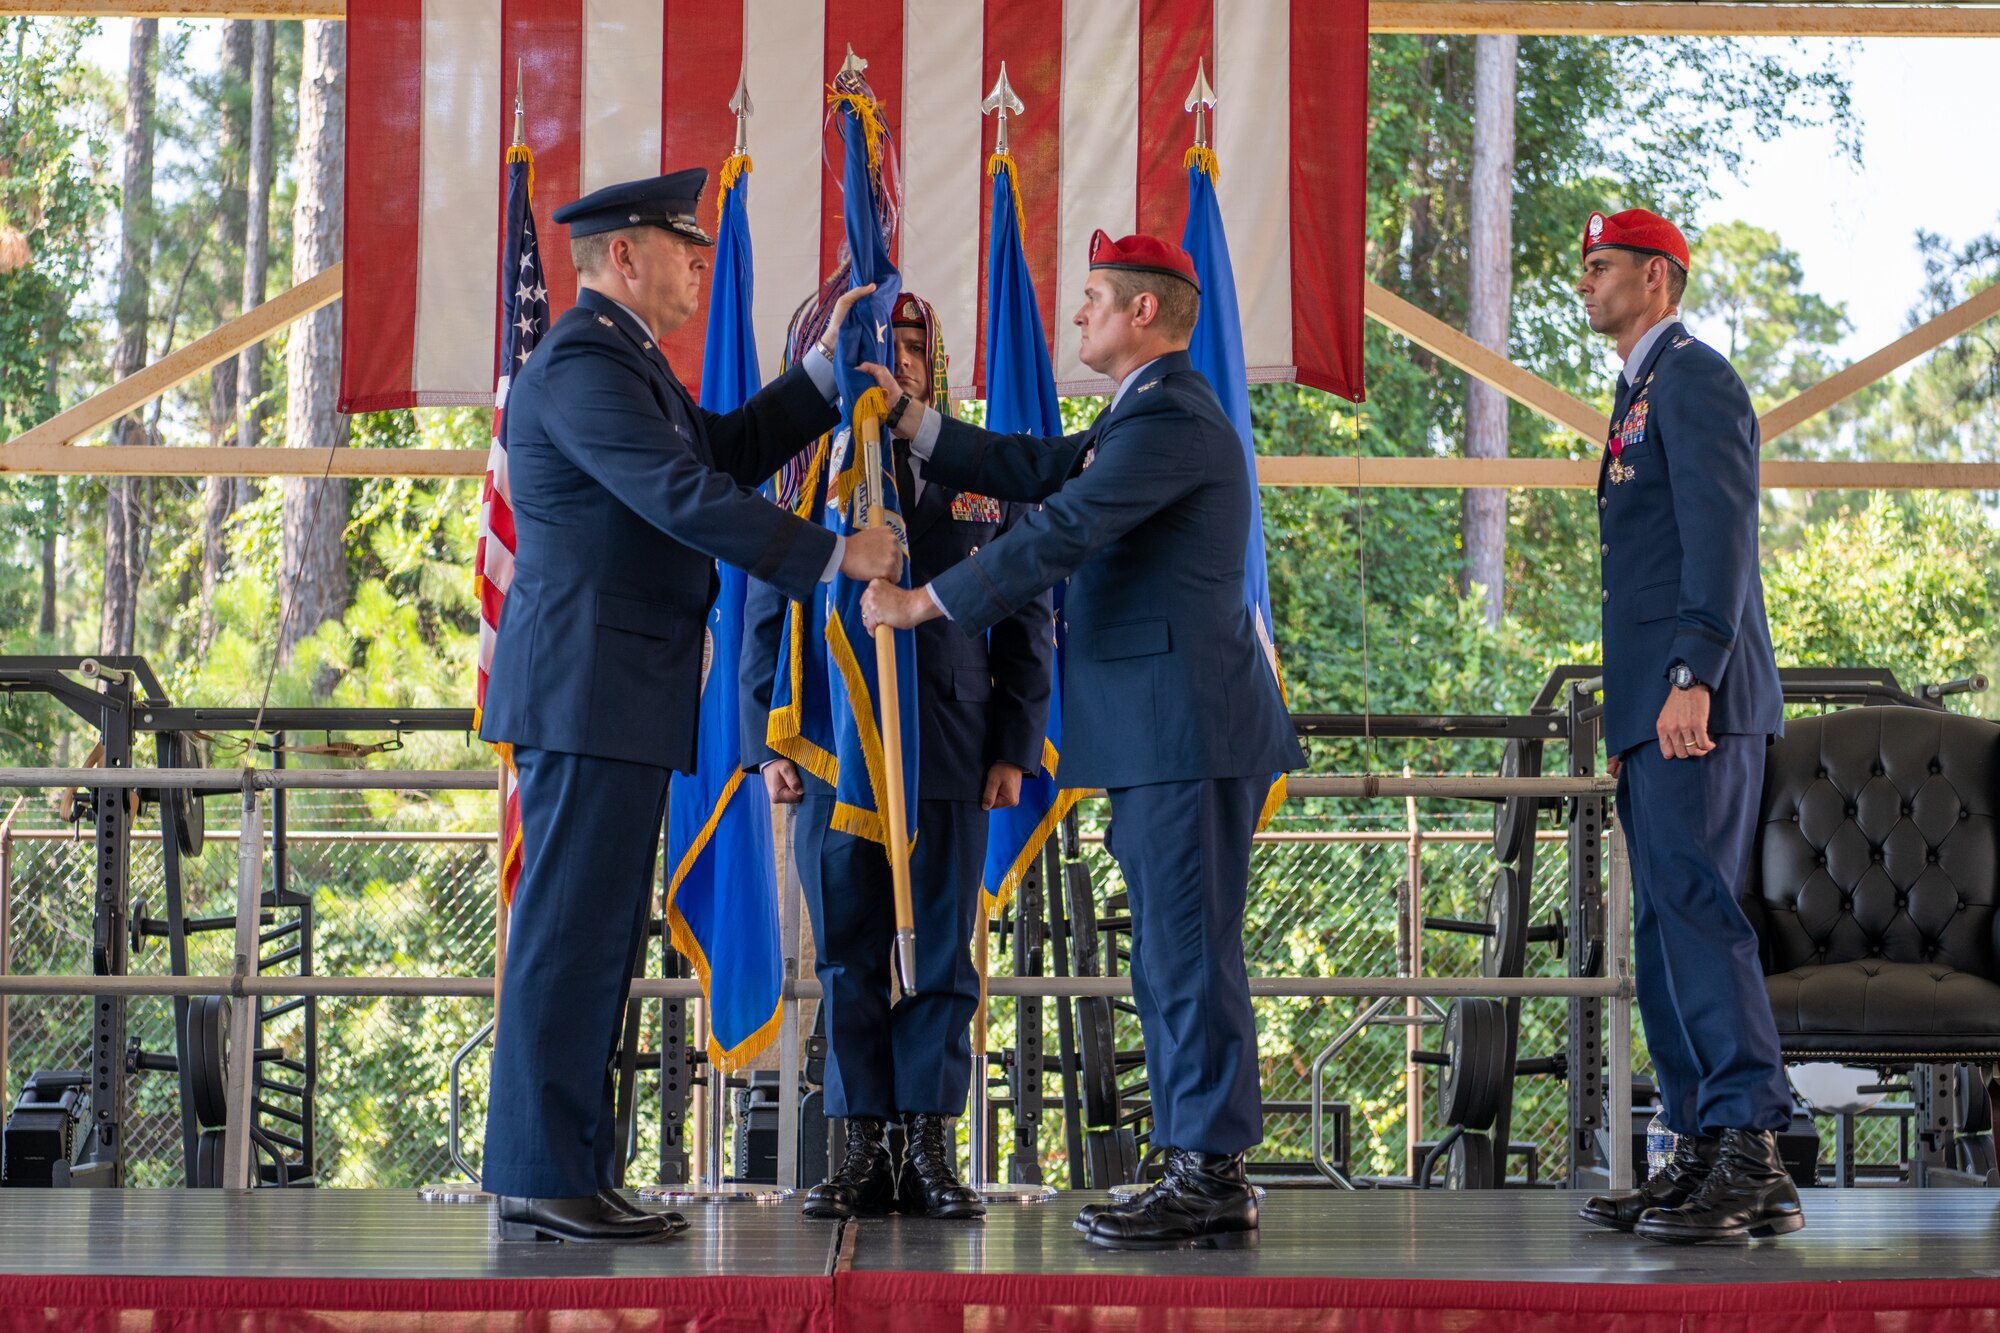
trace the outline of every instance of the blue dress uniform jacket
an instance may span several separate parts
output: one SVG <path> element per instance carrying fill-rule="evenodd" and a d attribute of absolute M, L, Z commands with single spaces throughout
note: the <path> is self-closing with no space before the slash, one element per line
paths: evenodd
<path fill-rule="evenodd" d="M 944 421 L 925 475 L 1011 499 L 1045 501 L 1014 529 L 930 583 L 962 631 L 976 633 L 1067 576 L 1063 784 L 1108 787 L 1112 810 L 1109 843 L 1132 897 L 1133 988 L 1145 1041 L 1155 1145 L 1219 1154 L 1241 1153 L 1262 1138 L 1256 1031 L 1241 944 L 1253 832 L 1273 775 L 1303 765 L 1303 755 L 1244 601 L 1244 570 L 1252 506 L 1241 441 L 1205 379 L 1179 351 L 1145 366 L 1128 391 L 1086 431 L 1056 440 L 1004 435 Z"/>
<path fill-rule="evenodd" d="M 730 414 L 707 413 L 694 403 L 643 326 L 617 304 L 586 288 L 537 350 L 511 388 L 504 424 L 517 533 L 515 576 L 502 612 L 481 727 L 483 739 L 688 771 L 694 766 L 705 619 L 717 586 L 711 560 L 722 559 L 803 598 L 812 591 L 833 554 L 833 534 L 771 505 L 750 490 L 837 421 L 837 413 L 802 369 L 792 369 Z"/>
<path fill-rule="evenodd" d="M 1665 331 L 1622 387 L 1611 421 L 1620 456 L 1605 458 L 1599 481 L 1607 751 L 1622 756 L 1616 807 L 1629 850 L 1634 892 L 1634 940 L 1639 1002 L 1670 1128 L 1678 1134 L 1780 1128 L 1790 1122 L 1791 1107 L 1753 931 L 1739 903 L 1755 832 L 1768 736 L 1782 730 L 1782 706 L 1758 565 L 1758 426 L 1747 392 L 1727 361 L 1676 323 Z M 1657 721 L 1670 687 L 1665 674 L 1677 659 L 1711 689 L 1709 731 L 1717 748 L 1699 758 L 1667 758 L 1657 744 Z"/>
<path fill-rule="evenodd" d="M 1063 668 L 1065 720 L 1061 774 L 1065 787 L 1118 787 L 1207 778 L 1268 776 L 1304 765 L 1303 753 L 1256 634 L 1242 587 L 1251 509 L 1241 441 L 1206 380 L 1182 351 L 1154 361 L 1122 399 L 1082 433 L 1051 439 L 999 434 L 947 419 L 925 466 L 926 478 L 1017 501 L 1043 501 L 1015 529 L 931 582 L 940 601 L 964 633 L 977 635 L 1066 577 L 1065 619 L 1071 628 Z"/>
<path fill-rule="evenodd" d="M 1669 691 L 1667 672 L 1675 661 L 1686 661 L 1697 680 L 1711 687 L 1710 734 L 1776 734 L 1782 732 L 1782 704 L 1759 570 L 1757 527 L 1759 428 L 1747 391 L 1728 361 L 1675 324 L 1666 329 L 1620 391 L 1612 419 L 1612 439 L 1623 441 L 1617 460 L 1607 451 L 1599 477 L 1606 748 L 1613 755 L 1656 739 L 1656 723 Z"/>
<path fill-rule="evenodd" d="M 987 770 L 1002 759 L 1033 773 L 1041 764 L 1051 693 L 1054 641 L 1051 597 L 1044 592 L 980 636 L 968 637 L 941 620 L 916 629 L 919 800 L 911 866 L 914 924 L 921 944 L 916 990 L 891 1007 L 888 960 L 895 927 L 888 862 L 878 845 L 831 829 L 832 789 L 801 769 L 808 795 L 800 811 L 796 857 L 817 946 L 815 966 L 825 997 L 829 1043 L 825 1108 L 833 1116 L 956 1115 L 963 1110 L 972 1075 L 968 1026 L 980 992 L 968 945 L 978 907 L 989 816 L 980 806 Z M 1020 521 L 1027 507 L 955 490 L 927 478 L 907 521 L 912 581 L 928 582 Z M 751 583 L 740 682 L 743 763 L 750 768 L 776 756 L 764 743 L 786 598 L 767 584 Z"/>

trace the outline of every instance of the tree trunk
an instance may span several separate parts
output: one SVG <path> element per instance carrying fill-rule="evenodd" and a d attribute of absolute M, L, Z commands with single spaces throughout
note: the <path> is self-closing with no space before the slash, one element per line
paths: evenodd
<path fill-rule="evenodd" d="M 273 48 L 275 23 L 259 21 L 253 24 L 247 196 L 242 295 L 243 308 L 247 311 L 265 302 L 267 294 L 270 195 L 273 176 L 272 126 L 273 122 Z M 260 443 L 262 410 L 257 401 L 264 391 L 262 343 L 246 349 L 238 359 L 239 445 L 253 448 Z M 247 478 L 237 480 L 237 504 L 248 503 L 252 492 Z"/>
<path fill-rule="evenodd" d="M 58 567 L 61 487 L 57 477 L 44 478 L 47 503 L 41 514 L 42 526 L 40 546 L 41 594 L 37 628 L 47 651 L 55 651 L 54 640 L 57 628 Z M 43 329 L 44 344 L 47 349 L 44 362 L 44 416 L 52 415 L 58 399 L 60 356 L 55 317 Z"/>
<path fill-rule="evenodd" d="M 221 159 L 233 168 L 225 179 L 219 218 L 225 262 L 245 245 L 247 222 L 247 179 L 251 171 L 244 159 L 251 111 L 245 94 L 253 73 L 253 22 L 240 20 L 224 25 L 222 77 L 223 108 L 217 141 Z M 225 526 L 238 505 L 238 480 L 232 476 L 212 476 L 206 479 L 198 649 L 207 649 L 214 627 L 213 594 L 223 567 Z M 211 369 L 208 430 L 210 447 L 232 445 L 237 428 L 240 369 L 237 358 L 230 358 Z"/>
<path fill-rule="evenodd" d="M 1474 85 L 1474 136 L 1469 205 L 1468 335 L 1504 357 L 1509 352 L 1515 140 L 1517 36 L 1479 36 L 1476 46 Z M 1497 625 L 1502 617 L 1507 490 L 1491 488 L 1463 491 L 1461 593 L 1481 592 L 1485 621 Z M 1477 458 L 1503 458 L 1508 452 L 1508 400 L 1497 390 L 1476 380 L 1468 380 L 1465 456 Z"/>
<path fill-rule="evenodd" d="M 345 24 L 313 20 L 304 25 L 305 48 L 299 88 L 299 127 L 295 165 L 297 192 L 293 215 L 293 283 L 304 282 L 341 257 Z M 288 478 L 283 482 L 280 596 L 286 608 L 279 634 L 280 661 L 289 661 L 296 644 L 345 610 L 351 600 L 345 560 L 344 531 L 349 512 L 345 481 Z M 294 325 L 287 356 L 287 445 L 321 450 L 347 445 L 347 422 L 335 411 L 339 362 L 339 306 L 336 302 Z M 322 694 L 332 682 L 321 680 L 315 686 Z"/>
<path fill-rule="evenodd" d="M 114 382 L 141 370 L 146 357 L 152 208 L 154 75 L 152 63 L 157 40 L 157 19 L 135 19 L 132 25 L 129 53 L 121 221 L 121 255 L 116 304 L 118 335 L 111 374 Z M 134 649 L 138 591 L 143 572 L 141 533 L 146 519 L 141 478 L 119 477 L 108 483 L 104 539 L 104 571 L 98 651 L 108 654 L 131 654 Z M 115 445 L 143 444 L 146 436 L 142 418 L 136 413 L 113 423 L 110 442 Z"/>

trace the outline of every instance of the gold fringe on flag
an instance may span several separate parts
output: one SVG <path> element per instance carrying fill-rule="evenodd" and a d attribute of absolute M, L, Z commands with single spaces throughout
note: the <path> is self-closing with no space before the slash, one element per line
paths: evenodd
<path fill-rule="evenodd" d="M 987 173 L 990 177 L 1004 173 L 1008 175 L 1013 187 L 1011 192 L 1017 221 L 1017 234 L 1021 236 L 1024 247 L 1026 234 L 1024 208 L 1020 195 L 1018 168 L 1011 154 L 997 152 L 990 156 Z"/>
<path fill-rule="evenodd" d="M 848 106 L 861 122 L 867 146 L 869 171 L 874 176 L 879 176 L 882 159 L 882 145 L 888 133 L 876 101 L 864 94 L 840 91 L 830 84 L 828 88 L 828 106 Z"/>
<path fill-rule="evenodd" d="M 526 163 L 528 167 L 528 192 L 531 200 L 533 194 L 534 174 L 533 155 L 531 149 L 526 144 L 515 144 L 506 149 L 505 160 L 507 164 Z"/>
<path fill-rule="evenodd" d="M 748 154 L 732 154 L 723 163 L 720 180 L 720 188 L 717 195 L 717 214 L 719 223 L 723 198 L 737 183 L 742 176 L 753 170 L 752 160 Z"/>
<path fill-rule="evenodd" d="M 1184 157 L 1184 167 L 1200 169 L 1211 181 L 1219 181 L 1219 163 L 1216 155 L 1211 148 L 1199 145 L 1189 147 Z"/>

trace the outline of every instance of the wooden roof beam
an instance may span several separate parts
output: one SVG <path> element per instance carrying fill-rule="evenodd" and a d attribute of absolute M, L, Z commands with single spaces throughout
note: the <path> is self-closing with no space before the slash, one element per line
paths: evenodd
<path fill-rule="evenodd" d="M 23 433 L 0 448 L 17 452 L 48 447 L 64 449 L 100 428 L 132 412 L 299 319 L 339 299 L 342 292 L 342 265 L 337 263 L 304 282 Z M 221 448 L 218 453 L 255 452 Z"/>

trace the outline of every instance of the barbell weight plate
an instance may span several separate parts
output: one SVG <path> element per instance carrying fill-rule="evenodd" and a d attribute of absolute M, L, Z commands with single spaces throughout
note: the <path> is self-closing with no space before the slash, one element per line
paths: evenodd
<path fill-rule="evenodd" d="M 1447 1166 L 1446 1185 L 1450 1190 L 1487 1190 L 1499 1187 L 1493 1140 L 1486 1133 L 1468 1132 L 1460 1135 L 1453 1144 Z"/>
<path fill-rule="evenodd" d="M 1117 1125 L 1119 1116 L 1119 1100 L 1113 1018 L 1108 1000 L 1102 997 L 1085 997 L 1078 1002 L 1077 1042 L 1082 1100 L 1086 1126 L 1099 1128 Z"/>
<path fill-rule="evenodd" d="M 223 1181 L 224 1141 L 226 1132 L 218 1127 L 202 1130 L 197 1140 L 193 1177 L 194 1188 L 221 1188 Z"/>
<path fill-rule="evenodd" d="M 1530 797 L 1512 797 L 1500 799 L 1495 808 L 1494 855 L 1502 864 L 1511 864 L 1519 859 L 1526 841 L 1532 834 L 1536 824 L 1537 799 Z M 1541 761 L 1541 742 L 1516 738 L 1506 742 L 1500 766 L 1500 777 L 1540 777 Z"/>
<path fill-rule="evenodd" d="M 1489 1129 L 1497 1116 L 1506 1083 L 1507 1041 L 1504 1008 L 1500 1001 L 1485 998 L 1461 997 L 1448 1009 L 1444 1029 L 1446 1063 L 1439 1083 L 1440 1115 L 1445 1124 L 1473 1130 Z"/>
<path fill-rule="evenodd" d="M 1993 1129 L 1992 1111 L 1984 1069 L 1977 1065 L 1959 1064 L 1955 1069 L 1959 1117 L 1958 1132 L 1963 1135 L 1976 1135 L 1988 1133 Z"/>
<path fill-rule="evenodd" d="M 1515 978 L 1524 975 L 1528 910 L 1527 893 L 1515 867 L 1504 865 L 1498 868 L 1488 894 L 1486 906 L 1486 921 L 1493 933 L 1481 937 L 1482 975 L 1491 978 Z"/>
<path fill-rule="evenodd" d="M 227 1112 L 229 997 L 216 995 L 197 996 L 191 1001 L 188 1013 L 188 1057 L 191 1063 L 194 1109 L 197 1121 L 208 1128 L 226 1125 Z"/>

